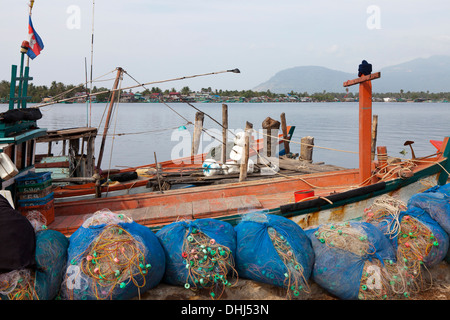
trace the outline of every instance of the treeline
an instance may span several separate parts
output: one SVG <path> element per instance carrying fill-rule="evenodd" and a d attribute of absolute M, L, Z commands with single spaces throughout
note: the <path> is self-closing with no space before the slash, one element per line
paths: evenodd
<path fill-rule="evenodd" d="M 337 92 L 328 92 L 324 91 L 311 94 L 307 92 L 296 92 L 292 91 L 285 94 L 274 93 L 269 90 L 265 91 L 239 90 L 227 90 L 215 89 L 209 88 L 202 88 L 198 93 L 214 95 L 221 97 L 242 97 L 247 99 L 265 97 L 272 99 L 287 97 L 305 98 L 307 97 L 314 101 L 330 101 L 350 99 L 359 97 L 357 93 L 347 92 L 335 93 Z M 31 97 L 29 102 L 36 103 L 42 102 L 44 98 L 51 97 L 56 97 L 60 99 L 73 97 L 78 93 L 84 93 L 90 90 L 83 85 L 76 86 L 74 85 L 66 85 L 60 82 L 53 81 L 50 86 L 40 85 L 39 87 L 29 82 L 27 95 Z M 373 93 L 373 97 L 381 99 L 386 98 L 392 98 L 398 101 L 415 100 L 419 99 L 441 101 L 450 101 L 450 92 L 432 93 L 428 91 L 415 92 L 400 90 L 400 92 L 377 93 Z M 188 96 L 194 92 L 186 86 L 178 90 L 174 88 L 170 90 L 163 90 L 158 87 L 153 87 L 140 92 L 144 96 L 154 93 L 169 94 L 169 92 L 179 92 L 183 95 Z M 10 82 L 4 80 L 0 82 L 0 102 L 6 103 L 9 99 L 10 87 Z M 97 101 L 101 102 L 108 101 L 109 97 L 109 93 L 105 93 L 96 96 Z M 108 91 L 108 88 L 94 86 L 92 92 Z"/>
<path fill-rule="evenodd" d="M 42 101 L 47 97 L 56 97 L 59 99 L 69 98 L 73 97 L 78 93 L 84 93 L 90 91 L 83 85 L 76 86 L 74 85 L 66 85 L 60 82 L 53 81 L 50 86 L 42 85 L 36 86 L 32 83 L 28 83 L 28 88 L 27 95 L 31 98 L 27 101 L 33 103 L 38 103 Z M 10 89 L 10 82 L 4 80 L 0 82 L 0 102 L 5 103 L 9 101 Z M 97 95 L 97 101 L 107 101 L 110 96 L 106 93 Z M 92 91 L 93 93 L 110 90 L 108 88 L 100 87 L 93 86 Z M 19 88 L 16 86 L 16 95 Z"/>

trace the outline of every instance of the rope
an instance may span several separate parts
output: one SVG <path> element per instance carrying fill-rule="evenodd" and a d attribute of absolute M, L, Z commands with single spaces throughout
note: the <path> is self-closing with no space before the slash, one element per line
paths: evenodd
<path fill-rule="evenodd" d="M 239 73 L 234 71 L 237 70 L 237 69 L 233 70 L 228 70 L 216 72 L 212 72 L 203 74 L 199 74 L 190 76 L 187 76 L 176 78 L 149 82 L 142 84 L 122 88 L 122 90 L 126 90 L 135 88 L 146 85 L 156 84 L 169 82 L 190 79 L 203 76 L 214 75 L 222 73 L 232 72 L 235 73 Z M 67 101 L 74 99 L 73 96 L 72 98 L 62 99 L 55 101 L 47 103 L 45 103 L 34 106 L 34 108 L 39 108 L 50 105 L 60 102 Z M 111 90 L 100 91 L 91 95 L 93 96 L 106 93 L 110 93 L 116 91 L 118 89 L 115 89 Z M 88 93 L 87 95 L 79 96 L 78 98 L 90 97 Z"/>
<path fill-rule="evenodd" d="M 275 138 L 280 140 L 283 141 L 288 141 L 288 142 L 300 145 L 310 146 L 310 147 L 328 150 L 333 151 L 342 152 L 346 153 L 359 154 L 359 152 L 353 151 L 342 150 L 333 148 L 326 147 L 322 147 L 314 145 L 301 142 L 298 142 L 294 140 L 281 138 L 276 136 L 273 136 L 263 132 L 260 132 L 264 135 L 271 138 Z"/>
<path fill-rule="evenodd" d="M 80 97 L 72 97 L 67 99 L 61 100 L 57 99 L 56 101 L 53 100 L 61 96 L 63 96 L 72 91 L 81 87 L 85 86 L 85 83 L 84 83 L 77 86 L 58 94 L 52 97 L 52 103 L 53 101 L 56 103 L 60 101 L 66 101 L 79 98 Z M 91 80 L 91 84 L 93 82 L 97 82 L 108 81 L 113 79 L 115 78 L 103 80 L 97 80 L 99 79 L 115 71 L 116 70 L 113 70 L 100 76 L 93 80 Z M 89 97 L 89 94 L 86 96 Z M 40 106 L 36 106 L 34 107 L 38 107 Z"/>

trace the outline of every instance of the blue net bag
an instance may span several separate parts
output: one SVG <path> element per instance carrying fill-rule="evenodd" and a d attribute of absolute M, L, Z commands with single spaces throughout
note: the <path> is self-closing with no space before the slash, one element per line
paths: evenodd
<path fill-rule="evenodd" d="M 157 236 L 163 247 L 166 257 L 166 271 L 164 277 L 164 281 L 169 284 L 183 286 L 187 289 L 194 290 L 201 289 L 207 291 L 212 299 L 220 299 L 226 288 L 234 285 L 237 281 L 237 274 L 235 268 L 236 234 L 231 224 L 213 219 L 199 219 L 191 221 L 180 221 L 167 225 L 157 232 Z"/>
<path fill-rule="evenodd" d="M 393 239 L 394 246 L 397 248 L 397 255 L 399 259 L 406 259 L 411 263 L 422 263 L 429 268 L 439 264 L 446 256 L 449 246 L 449 236 L 443 229 L 425 210 L 415 207 L 409 207 L 406 211 L 402 211 L 398 219 L 400 224 L 397 235 Z"/>
<path fill-rule="evenodd" d="M 237 238 L 236 264 L 239 276 L 256 281 L 266 283 L 287 289 L 286 298 L 295 298 L 310 292 L 308 281 L 310 277 L 314 261 L 314 253 L 309 239 L 301 227 L 289 219 L 279 216 L 263 213 L 250 213 L 245 215 L 240 223 L 235 227 Z"/>
<path fill-rule="evenodd" d="M 61 293 L 62 299 L 85 300 L 125 300 L 134 298 L 159 284 L 163 276 L 165 267 L 165 258 L 163 250 L 155 234 L 148 228 L 133 221 L 129 217 L 104 210 L 96 213 L 90 218 L 71 236 L 68 251 L 67 267 L 62 285 Z"/>
<path fill-rule="evenodd" d="M 316 228 L 307 230 L 306 234 L 310 237 L 315 254 L 315 262 L 312 277 L 315 282 L 327 291 L 341 299 L 353 300 L 357 299 L 366 300 L 391 298 L 393 294 L 389 282 L 397 271 L 397 266 L 395 262 L 395 252 L 389 241 L 380 230 L 367 222 L 346 222 L 337 224 L 323 224 Z M 399 287 L 396 291 L 403 291 Z"/>
<path fill-rule="evenodd" d="M 408 207 L 416 207 L 422 209 L 429 214 L 432 219 L 439 223 L 440 226 L 450 235 L 450 184 L 442 186 L 435 186 L 421 193 L 415 195 L 410 198 L 408 202 Z"/>
<path fill-rule="evenodd" d="M 408 279 L 408 283 L 412 284 L 408 292 L 416 293 L 430 288 L 432 284 L 432 278 L 429 268 L 435 266 L 445 259 L 448 251 L 449 243 L 449 237 L 442 227 L 425 210 L 414 205 L 408 205 L 389 196 L 385 196 L 376 199 L 371 207 L 366 212 L 366 221 L 377 227 L 391 242 L 396 253 L 397 260 L 397 264 L 402 265 L 403 272 L 402 277 Z M 424 207 L 426 203 L 421 203 Z"/>
<path fill-rule="evenodd" d="M 36 255 L 37 269 L 35 277 L 35 287 L 37 295 L 40 300 L 51 300 L 56 298 L 59 293 L 64 274 L 67 261 L 67 252 L 69 244 L 69 241 L 66 236 L 59 232 L 54 230 L 44 230 L 36 232 Z"/>
<path fill-rule="evenodd" d="M 36 232 L 36 268 L 30 268 L 15 270 L 0 275 L 0 294 L 2 299 L 9 300 L 51 300 L 56 298 L 59 292 L 65 269 L 67 256 L 68 240 L 64 235 L 59 232 L 52 230 L 43 230 Z"/>
<path fill-rule="evenodd" d="M 389 238 L 397 253 L 399 259 L 407 261 L 409 266 L 420 269 L 418 265 L 424 264 L 427 267 L 432 267 L 438 264 L 445 258 L 449 245 L 449 236 L 437 221 L 434 220 L 424 207 L 430 211 L 434 211 L 423 200 L 422 193 L 416 195 L 412 205 L 407 206 L 403 203 L 388 196 L 381 197 L 375 200 L 373 204 L 365 213 L 365 221 L 374 225 Z M 433 193 L 427 193 L 433 196 Z"/>

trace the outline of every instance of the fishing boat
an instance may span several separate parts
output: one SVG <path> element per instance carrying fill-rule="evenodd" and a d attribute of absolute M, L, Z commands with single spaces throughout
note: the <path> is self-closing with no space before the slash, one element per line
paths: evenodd
<path fill-rule="evenodd" d="M 98 179 L 93 178 L 94 172 L 92 165 L 92 159 L 93 155 L 91 151 L 81 155 L 76 154 L 71 157 L 66 155 L 53 157 L 40 155 L 40 162 L 35 163 L 36 172 L 52 172 L 53 190 L 55 203 L 92 199 L 159 191 L 158 179 L 164 179 L 164 188 L 177 189 L 205 185 L 213 183 L 217 176 L 209 178 L 202 173 L 206 170 L 214 170 L 203 166 L 208 160 L 213 159 L 219 160 L 221 148 L 213 148 L 208 152 L 187 157 L 122 169 L 105 170 L 97 175 Z M 37 143 L 51 143 L 57 141 L 65 140 L 72 144 L 76 141 L 85 139 L 92 145 L 96 132 L 96 128 L 71 128 L 63 130 L 53 130 L 37 139 Z M 262 138 L 251 142 L 256 147 L 250 150 L 250 157 L 263 152 L 264 142 Z M 77 176 L 70 176 L 70 172 L 74 172 L 74 169 L 69 169 L 72 164 L 70 158 L 75 159 L 73 167 L 80 167 L 79 162 L 83 162 L 81 166 L 84 170 Z M 278 145 L 278 155 L 285 155 L 283 134 L 279 134 Z M 287 126 L 288 139 L 291 139 L 296 126 Z M 222 176 L 222 178 L 237 178 L 238 173 Z M 233 141 L 228 146 L 229 153 L 233 151 Z"/>
<path fill-rule="evenodd" d="M 387 150 L 381 146 L 377 148 L 376 158 L 372 159 L 372 81 L 382 76 L 379 72 L 359 76 L 343 83 L 344 87 L 359 85 L 359 167 L 355 169 L 343 169 L 305 174 L 286 174 L 271 167 L 269 163 L 262 163 L 275 175 L 260 175 L 259 179 L 246 179 L 247 161 L 251 154 L 249 148 L 245 148 L 244 157 L 238 168 L 244 173 L 239 180 L 227 183 L 164 190 L 159 179 L 160 167 L 166 174 L 180 169 L 167 162 L 158 165 L 157 161 L 145 168 L 156 169 L 156 179 L 159 186 L 158 191 L 102 197 L 86 198 L 86 194 L 78 194 L 79 198 L 73 198 L 69 201 L 51 202 L 51 218 L 48 222 L 48 228 L 59 231 L 68 236 L 78 229 L 88 216 L 105 209 L 126 215 L 141 224 L 155 230 L 175 221 L 187 219 L 215 218 L 235 224 L 247 213 L 261 211 L 289 218 L 305 228 L 332 221 L 336 222 L 362 218 L 364 211 L 376 197 L 387 194 L 406 200 L 411 196 L 437 184 L 444 185 L 447 181 L 450 169 L 449 155 L 450 151 L 449 137 L 443 137 L 443 141 L 432 141 L 437 153 L 405 159 L 389 157 Z M 6 188 L 14 194 L 16 180 L 37 169 L 49 169 L 50 165 L 41 164 L 41 168 L 36 168 L 34 157 L 36 140 L 46 135 L 46 130 L 38 127 L 37 120 L 21 120 L 8 124 L 0 118 L 4 137 L 0 139 L 2 155 L 13 163 L 12 170 L 3 176 L 2 189 Z M 23 45 L 20 77 L 16 76 L 17 67 L 13 66 L 10 101 L 10 112 L 14 107 L 14 103 L 18 101 L 18 110 L 24 111 L 31 108 L 26 108 L 26 96 L 29 68 L 23 68 L 23 59 L 28 45 Z M 87 128 L 63 132 L 63 134 L 82 134 L 96 135 L 96 131 Z M 292 126 L 289 134 L 283 133 L 282 138 L 278 135 L 280 145 L 292 141 Z M 99 190 L 101 179 L 96 177 L 94 189 Z M 205 161 L 208 155 L 194 155 L 202 159 L 196 165 Z M 15 94 L 15 82 L 19 80 L 19 95 Z M 250 130 L 246 131 L 246 147 L 250 139 Z M 95 169 L 92 163 L 86 162 L 89 171 Z M 78 196 L 73 189 L 65 194 Z M 136 167 L 127 171 L 135 171 L 142 168 Z M 92 185 L 87 184 L 89 191 L 93 190 Z M 113 94 L 120 90 L 116 89 L 109 91 Z M 110 192 L 115 186 L 108 185 Z"/>
<path fill-rule="evenodd" d="M 431 141 L 436 147 L 436 154 L 404 159 L 389 157 L 386 148 L 382 146 L 377 147 L 377 157 L 372 160 L 371 143 L 372 102 L 371 81 L 381 77 L 381 73 L 373 73 L 345 82 L 343 86 L 359 85 L 359 168 L 316 173 L 285 176 L 281 174 L 265 179 L 253 180 L 152 193 L 146 193 L 59 203 L 55 204 L 55 222 L 49 226 L 66 234 L 70 234 L 77 229 L 87 215 L 106 209 L 127 215 L 136 221 L 155 230 L 167 224 L 182 219 L 215 218 L 235 224 L 247 213 L 261 211 L 289 218 L 304 228 L 329 222 L 345 221 L 362 218 L 365 208 L 369 207 L 376 197 L 387 194 L 405 201 L 414 194 L 421 192 L 437 184 L 443 184 L 447 182 L 450 166 L 448 159 L 450 148 L 448 143 L 449 137 L 444 137 L 442 141 Z M 309 196 L 302 199 L 296 198 L 296 193 L 305 193 Z"/>

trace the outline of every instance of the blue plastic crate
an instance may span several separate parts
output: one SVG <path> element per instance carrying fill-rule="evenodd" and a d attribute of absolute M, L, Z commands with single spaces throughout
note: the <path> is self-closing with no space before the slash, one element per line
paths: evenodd
<path fill-rule="evenodd" d="M 24 207 L 33 206 L 44 205 L 53 200 L 54 196 L 54 193 L 52 192 L 46 196 L 41 198 L 37 198 L 20 200 L 18 201 L 19 207 Z"/>
<path fill-rule="evenodd" d="M 16 178 L 15 181 L 17 185 L 22 185 L 39 184 L 51 179 L 51 172 L 31 172 L 24 176 L 19 178 Z"/>

